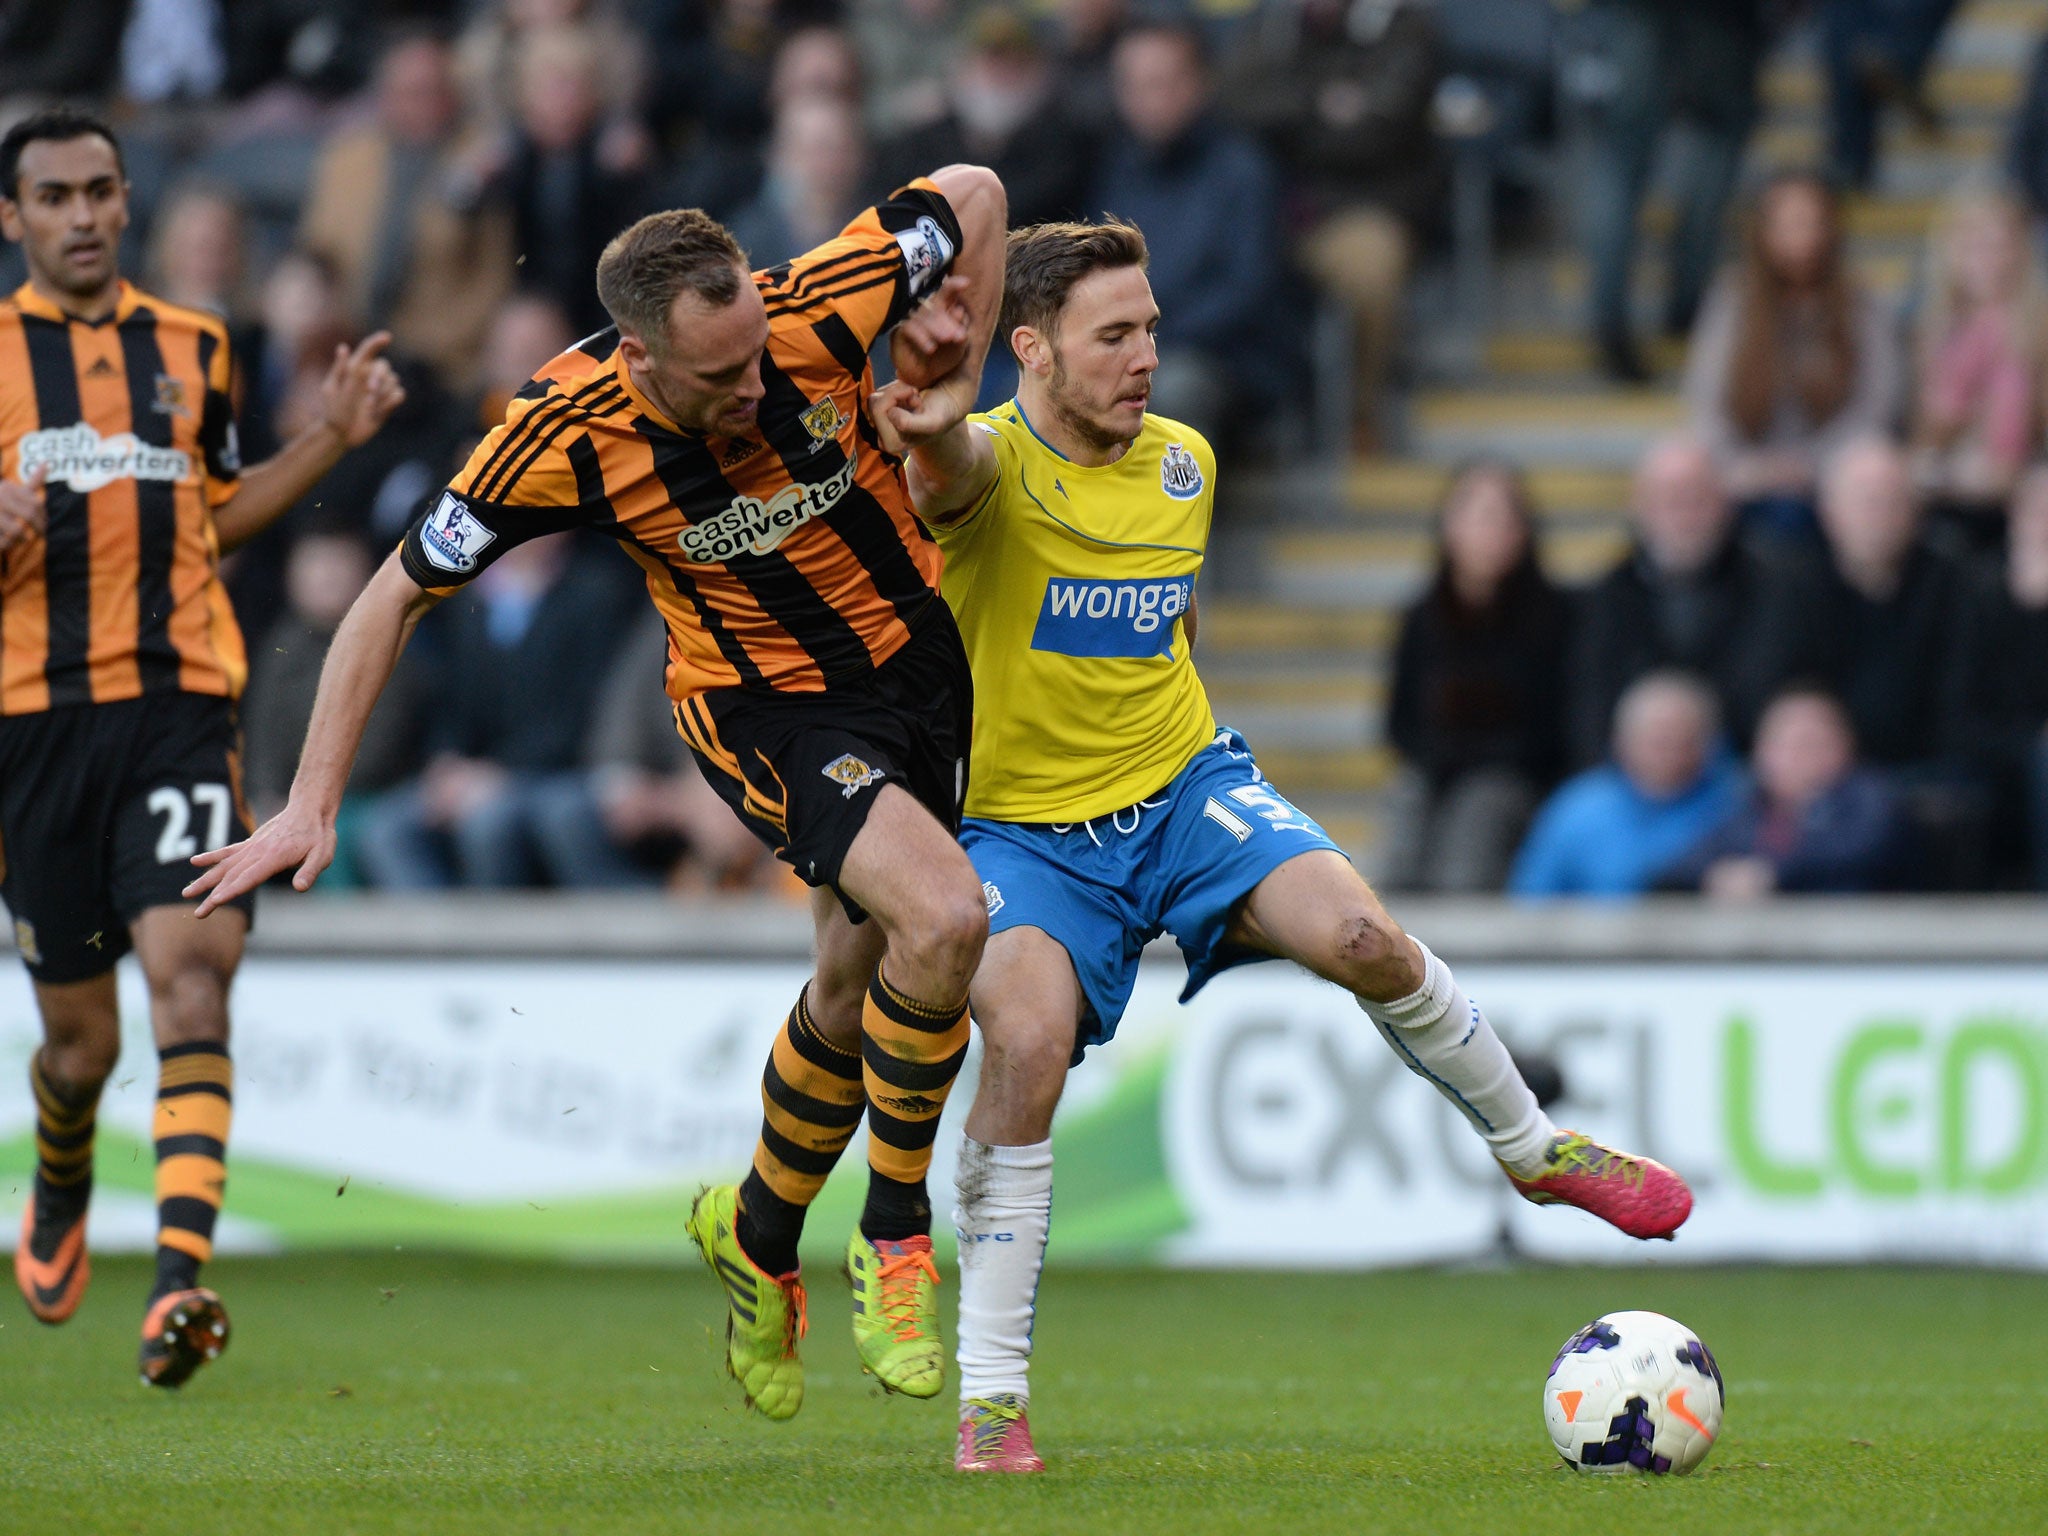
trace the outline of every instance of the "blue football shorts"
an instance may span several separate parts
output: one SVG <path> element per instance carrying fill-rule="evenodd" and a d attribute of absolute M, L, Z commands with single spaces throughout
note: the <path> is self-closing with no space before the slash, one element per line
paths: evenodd
<path fill-rule="evenodd" d="M 1086 822 L 1041 824 L 966 818 L 959 837 L 984 884 L 991 936 L 1016 927 L 1038 927 L 1063 946 L 1074 964 L 1085 1004 L 1074 1056 L 1111 1038 L 1130 999 L 1142 950 L 1154 937 L 1170 932 L 1182 950 L 1189 975 L 1180 1000 L 1187 1001 L 1222 970 L 1272 956 L 1227 942 L 1226 933 L 1239 902 L 1278 866 L 1310 850 L 1341 851 L 1322 829 L 1265 781 L 1243 737 L 1226 727 L 1163 790 L 1131 807 Z"/>

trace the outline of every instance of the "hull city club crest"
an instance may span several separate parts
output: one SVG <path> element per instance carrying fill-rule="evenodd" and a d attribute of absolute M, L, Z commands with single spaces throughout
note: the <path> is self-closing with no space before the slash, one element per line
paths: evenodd
<path fill-rule="evenodd" d="M 845 420 L 835 401 L 828 397 L 812 406 L 801 414 L 800 421 L 813 440 L 821 444 L 835 439 Z"/>

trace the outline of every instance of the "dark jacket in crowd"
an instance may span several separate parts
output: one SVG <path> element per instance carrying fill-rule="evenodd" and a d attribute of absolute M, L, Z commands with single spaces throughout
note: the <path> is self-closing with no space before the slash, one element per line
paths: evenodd
<path fill-rule="evenodd" d="M 2006 169 L 2011 182 L 2020 190 L 2037 217 L 2048 216 L 2048 36 L 2044 36 L 2035 49 L 2022 98 L 2012 115 Z"/>
<path fill-rule="evenodd" d="M 95 98 L 109 92 L 117 77 L 121 58 L 119 43 L 129 11 L 129 0 L 7 0 L 0 4 L 0 99 L 16 96 Z"/>
<path fill-rule="evenodd" d="M 1731 540 L 1702 572 L 1677 580 L 1658 571 L 1640 547 L 1582 595 L 1575 629 L 1567 709 L 1568 750 L 1575 765 L 1599 762 L 1609 749 L 1614 708 L 1626 686 L 1648 672 L 1676 667 L 1702 674 L 1717 689 L 1731 737 L 1745 748 L 1769 693 L 1788 677 L 1800 633 L 1795 623 L 1796 588 L 1782 572 L 1740 542 Z"/>
<path fill-rule="evenodd" d="M 1263 149 L 1211 116 L 1200 121 L 1174 143 L 1154 149 L 1124 133 L 1111 142 L 1090 200 L 1091 207 L 1110 210 L 1144 230 L 1150 254 L 1149 277 L 1163 316 L 1162 343 L 1195 347 L 1232 363 L 1241 383 L 1272 399 L 1286 386 L 1284 352 L 1272 339 L 1282 283 L 1277 174 Z"/>
<path fill-rule="evenodd" d="M 1404 615 L 1395 653 L 1388 726 L 1393 745 L 1438 790 L 1450 785 L 1462 772 L 1484 768 L 1508 769 L 1524 775 L 1539 792 L 1554 784 L 1564 766 L 1563 693 L 1569 612 L 1566 600 L 1532 562 L 1508 581 L 1494 603 L 1482 610 L 1464 606 L 1443 576 Z"/>
<path fill-rule="evenodd" d="M 634 613 L 616 569 L 622 563 L 596 547 L 577 550 L 554 583 L 540 597 L 522 632 L 508 645 L 493 637 L 485 597 L 472 586 L 452 596 L 436 614 L 440 665 L 431 739 L 433 750 L 492 761 L 513 770 L 554 773 L 579 766 L 601 680 L 610 670 L 621 636 Z"/>
<path fill-rule="evenodd" d="M 254 649 L 241 719 L 244 727 L 246 791 L 258 807 L 280 806 L 288 797 L 312 713 L 317 686 L 335 631 L 314 626 L 295 613 L 287 613 L 265 632 Z M 350 793 L 374 793 L 391 787 L 421 767 L 420 739 L 428 701 L 426 647 L 410 647 L 401 657 L 368 722 L 347 782 Z"/>
<path fill-rule="evenodd" d="M 1944 722 L 1949 718 L 1954 645 L 1969 598 L 1965 572 L 1947 557 L 1923 545 L 1912 552 L 1898 590 L 1888 600 L 1872 601 L 1849 586 L 1828 566 L 1806 580 L 1798 606 L 1801 637 L 1793 670 L 1822 681 L 1843 700 L 1853 724 L 1862 756 L 1871 763 L 1892 767 L 1941 758 Z"/>
<path fill-rule="evenodd" d="M 971 143 L 956 112 L 910 129 L 878 147 L 876 157 L 880 193 L 900 186 L 936 167 L 959 163 L 985 164 L 1001 178 L 1008 200 L 1010 226 L 1016 228 L 1043 222 L 1084 219 L 1090 213 L 1087 196 L 1096 154 L 1095 140 L 1056 103 L 1048 103 L 1001 146 Z"/>
<path fill-rule="evenodd" d="M 1337 12 L 1328 31 L 1304 22 L 1290 47 L 1275 53 L 1249 53 L 1245 67 L 1230 78 L 1221 94 L 1234 121 L 1259 134 L 1287 170 L 1315 218 L 1346 205 L 1369 203 L 1399 216 L 1412 230 L 1427 227 L 1441 210 L 1447 187 L 1445 158 L 1431 123 L 1431 106 L 1444 69 L 1436 25 L 1423 5 L 1400 5 L 1379 35 L 1363 43 L 1352 36 Z"/>
<path fill-rule="evenodd" d="M 1989 849 L 1993 881 L 2010 883 L 2027 876 L 2028 849 L 2039 861 L 2048 845 L 2048 825 L 2040 825 L 2029 781 L 2040 753 L 2048 748 L 2048 607 L 2021 607 L 2002 582 L 1985 581 L 1965 606 L 1953 658 L 1946 739 L 1951 757 L 1989 788 Z"/>
<path fill-rule="evenodd" d="M 1759 858 L 1772 864 L 1779 891 L 1850 894 L 1903 888 L 1910 870 L 1912 845 L 1911 825 L 1899 795 L 1879 771 L 1859 768 L 1796 816 L 1774 811 L 1753 786 L 1736 811 L 1658 879 L 1659 889 L 1698 890 L 1710 866 L 1724 859 Z"/>
<path fill-rule="evenodd" d="M 1968 763 L 2001 773 L 2023 764 L 2048 729 L 2048 608 L 2020 607 L 2002 582 L 1980 584 L 1962 613 L 1951 676 L 1948 739 L 1955 753 Z"/>
<path fill-rule="evenodd" d="M 547 155 L 521 135 L 496 189 L 511 211 L 519 255 L 518 286 L 554 300 L 580 335 L 590 334 L 611 323 L 596 294 L 593 274 L 607 241 L 645 212 L 643 179 L 603 169 L 595 160 L 595 130 L 573 150 Z"/>

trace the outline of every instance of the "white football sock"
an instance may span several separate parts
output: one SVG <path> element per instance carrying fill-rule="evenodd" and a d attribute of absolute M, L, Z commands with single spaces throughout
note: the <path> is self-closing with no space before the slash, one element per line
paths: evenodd
<path fill-rule="evenodd" d="M 1413 940 L 1425 965 L 1424 983 L 1414 994 L 1388 1003 L 1359 998 L 1359 1004 L 1404 1062 L 1458 1108 L 1488 1143 L 1495 1157 L 1517 1175 L 1528 1179 L 1540 1173 L 1557 1129 L 1535 1100 L 1506 1049 L 1479 1008 L 1466 997 L 1446 965 L 1417 940 Z"/>
<path fill-rule="evenodd" d="M 1052 1146 L 1050 1140 L 1027 1146 L 990 1146 L 964 1136 L 956 1174 L 957 1203 L 954 1216 L 959 1242 L 959 1314 L 956 1349 L 962 1401 L 1008 1392 L 1028 1399 L 1028 1373 L 1037 1286 L 1047 1242 L 1052 1192 Z"/>

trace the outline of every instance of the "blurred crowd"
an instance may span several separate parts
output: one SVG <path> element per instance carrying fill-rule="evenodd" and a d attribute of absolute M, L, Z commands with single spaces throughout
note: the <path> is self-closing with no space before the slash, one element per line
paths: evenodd
<path fill-rule="evenodd" d="M 1504 463 L 1474 463 L 1454 477 L 1443 506 L 1437 577 L 1406 614 L 1397 646 L 1388 731 L 1403 760 L 1383 881 L 1398 888 L 1616 898 L 1664 889 L 1746 899 L 1773 893 L 2048 888 L 2048 465 L 2024 468 L 1999 512 L 1999 540 L 1985 542 L 1979 501 L 1960 513 L 1915 483 L 1922 456 L 1875 430 L 1847 440 L 1822 461 L 1809 532 L 1786 533 L 1781 498 L 1743 501 L 1705 433 L 1667 437 L 1648 450 L 1633 476 L 1633 545 L 1615 567 L 1581 590 L 1554 586 L 1536 559 L 1538 515 L 1522 476 Z"/>
<path fill-rule="evenodd" d="M 337 342 L 389 327 L 409 399 L 391 426 L 232 562 L 230 586 L 251 643 L 249 788 L 260 815 L 282 803 L 326 644 L 370 568 L 543 360 L 605 323 L 591 275 L 608 236 L 652 208 L 697 205 L 726 220 L 758 266 L 801 252 L 903 180 L 955 159 L 993 165 L 1018 223 L 1115 211 L 1146 229 L 1164 322 L 1153 404 L 1250 458 L 1307 442 L 1314 387 L 1341 390 L 1354 451 L 1383 445 L 1410 278 L 1446 241 L 1456 166 L 1483 162 L 1506 200 L 1530 151 L 1571 138 L 1585 158 L 1561 210 L 1589 264 L 1587 335 L 1606 374 L 1644 379 L 1637 217 L 1666 130 L 1682 130 L 1660 322 L 1684 347 L 1690 430 L 1647 454 L 1634 479 L 1635 548 L 1590 590 L 1562 592 L 1543 575 L 1532 495 L 1511 465 L 1476 464 L 1457 476 L 1443 508 L 1440 573 L 1402 630 L 1390 730 L 1405 762 L 1391 884 L 1543 893 L 2048 884 L 2048 472 L 2036 467 L 2048 412 L 2048 305 L 2034 232 L 2048 208 L 2048 45 L 2013 120 L 2005 175 L 1957 199 L 1934 238 L 1907 314 L 1862 288 L 1843 255 L 1841 196 L 1873 179 L 1882 112 L 1937 126 L 1924 81 L 1951 0 L 1029 0 L 0 0 L 0 122 L 59 99 L 101 106 L 121 130 L 134 190 L 127 272 L 171 300 L 224 313 L 235 339 L 244 451 L 258 459 L 306 420 Z M 659 625 L 634 622 L 636 571 L 591 539 L 528 545 L 431 616 L 373 726 L 348 801 L 344 873 L 368 884 L 734 887 L 779 882 L 698 777 L 665 717 Z M 1796 12 L 1812 23 L 1828 88 L 1827 166 L 1771 179 L 1754 196 L 1733 258 L 1724 241 L 1768 51 Z M 0 285 L 20 282 L 18 252 L 0 246 Z M 984 402 L 1010 391 L 999 348 Z"/>

